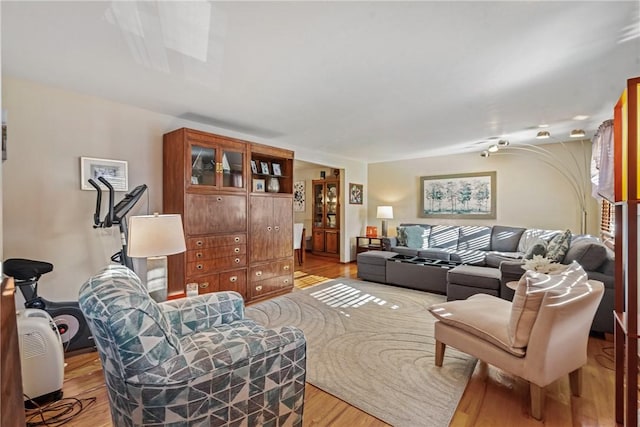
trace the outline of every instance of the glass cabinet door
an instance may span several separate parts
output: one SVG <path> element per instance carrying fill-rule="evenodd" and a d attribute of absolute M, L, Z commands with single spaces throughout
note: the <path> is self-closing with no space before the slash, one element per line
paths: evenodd
<path fill-rule="evenodd" d="M 191 151 L 191 174 L 190 185 L 216 186 L 216 150 L 212 147 L 207 147 L 194 144 L 190 145 Z"/>
<path fill-rule="evenodd" d="M 338 228 L 338 192 L 337 183 L 326 183 L 326 228 Z"/>
<path fill-rule="evenodd" d="M 222 187 L 240 188 L 244 188 L 243 175 L 244 157 L 243 153 L 227 149 L 223 149 L 222 152 L 221 170 L 223 179 L 222 180 Z"/>
<path fill-rule="evenodd" d="M 324 184 L 314 184 L 313 187 L 314 207 L 313 218 L 313 226 L 321 228 L 324 227 L 324 212 L 323 208 Z"/>

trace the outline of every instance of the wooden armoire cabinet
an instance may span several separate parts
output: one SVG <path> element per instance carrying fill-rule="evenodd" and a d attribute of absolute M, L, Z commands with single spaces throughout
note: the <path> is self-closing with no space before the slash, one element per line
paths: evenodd
<path fill-rule="evenodd" d="M 293 253 L 293 152 L 257 144 L 251 144 L 251 159 L 256 166 L 256 173 L 252 172 L 252 181 L 266 182 L 264 187 L 253 185 L 250 196 L 249 221 L 250 261 L 248 285 L 249 299 L 256 299 L 290 291 L 293 286 L 293 274 L 294 270 Z M 267 183 L 276 179 L 278 191 L 274 191 L 274 184 Z"/>
<path fill-rule="evenodd" d="M 339 179 L 312 180 L 313 213 L 312 234 L 312 252 L 315 254 L 340 257 L 340 183 Z"/>
<path fill-rule="evenodd" d="M 168 256 L 168 295 L 174 297 L 184 295 L 186 283 L 197 283 L 201 293 L 229 290 L 237 291 L 247 300 L 272 294 L 267 289 L 275 286 L 263 286 L 258 292 L 252 284 L 256 281 L 248 274 L 249 268 L 255 274 L 254 267 L 262 262 L 269 263 L 275 260 L 285 264 L 288 258 L 291 266 L 286 269 L 290 276 L 286 286 L 279 286 L 278 292 L 288 291 L 293 287 L 292 212 L 292 182 L 293 152 L 255 144 L 245 141 L 190 129 L 182 128 L 164 135 L 163 150 L 163 213 L 181 213 L 184 226 L 187 249 L 186 253 Z M 280 184 L 277 193 L 261 193 L 256 195 L 268 203 L 280 206 L 275 200 L 289 200 L 288 220 L 286 211 L 277 213 L 278 223 L 269 220 L 271 226 L 283 231 L 279 239 L 272 238 L 268 247 L 269 251 L 261 251 L 259 245 L 263 238 L 253 226 L 257 213 L 262 215 L 267 211 L 250 209 L 249 200 L 256 176 L 251 170 L 251 161 L 255 158 L 273 168 L 272 163 L 279 164 L 278 175 L 267 174 L 259 179 L 274 178 Z M 283 236 L 289 232 L 289 242 Z M 278 158 L 277 153 L 285 155 Z"/>

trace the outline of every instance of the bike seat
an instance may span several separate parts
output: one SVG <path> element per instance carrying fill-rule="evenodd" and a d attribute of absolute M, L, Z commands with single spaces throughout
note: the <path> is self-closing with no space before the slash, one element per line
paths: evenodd
<path fill-rule="evenodd" d="M 53 271 L 53 264 L 46 262 L 17 258 L 12 258 L 5 261 L 3 265 L 4 274 L 13 277 L 17 280 L 26 280 L 40 277 L 41 275 Z"/>

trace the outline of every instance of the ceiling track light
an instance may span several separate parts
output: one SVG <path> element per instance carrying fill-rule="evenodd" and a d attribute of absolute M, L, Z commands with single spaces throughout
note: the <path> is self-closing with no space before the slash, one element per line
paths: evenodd
<path fill-rule="evenodd" d="M 550 138 L 551 135 L 550 134 L 548 131 L 539 131 L 536 136 L 536 139 L 546 139 Z"/>
<path fill-rule="evenodd" d="M 480 155 L 481 157 L 486 158 L 490 156 L 490 152 L 487 150 L 485 150 L 480 153 Z"/>
<path fill-rule="evenodd" d="M 488 148 L 488 150 L 490 153 L 494 153 L 498 151 L 499 149 L 498 145 L 494 144 Z"/>
<path fill-rule="evenodd" d="M 572 138 L 576 138 L 585 137 L 585 133 L 584 130 L 580 129 L 575 129 L 570 132 L 570 137 Z"/>
<path fill-rule="evenodd" d="M 511 143 L 507 140 L 499 140 L 497 144 L 499 148 L 506 147 Z"/>

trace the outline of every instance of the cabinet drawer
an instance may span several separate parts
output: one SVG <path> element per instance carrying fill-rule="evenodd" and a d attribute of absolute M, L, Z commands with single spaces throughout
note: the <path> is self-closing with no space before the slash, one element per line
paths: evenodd
<path fill-rule="evenodd" d="M 246 244 L 246 234 L 237 233 L 239 234 L 234 234 L 218 236 L 213 236 L 193 237 L 187 238 L 186 242 L 187 250 L 209 248 L 211 247 L 228 246 L 236 244 Z"/>
<path fill-rule="evenodd" d="M 246 269 L 242 269 L 238 270 L 228 271 L 221 273 L 187 279 L 187 283 L 197 283 L 199 294 L 222 291 L 235 291 L 241 294 L 244 299 L 247 298 L 246 275 Z"/>
<path fill-rule="evenodd" d="M 187 263 L 187 276 L 195 276 L 213 273 L 217 270 L 227 269 L 232 268 L 246 266 L 246 255 L 237 255 L 239 256 L 225 257 Z"/>
<path fill-rule="evenodd" d="M 251 296 L 251 299 L 266 295 L 271 293 L 280 291 L 284 289 L 290 289 L 293 285 L 293 274 L 289 275 L 281 276 L 271 278 L 257 282 L 252 282 L 250 286 L 249 292 Z"/>
<path fill-rule="evenodd" d="M 219 291 L 235 291 L 241 294 L 244 299 L 247 300 L 247 291 L 246 280 L 247 272 L 246 269 L 231 271 L 224 272 L 219 274 Z"/>
<path fill-rule="evenodd" d="M 211 247 L 202 249 L 190 250 L 187 251 L 187 262 L 192 262 L 208 260 L 216 258 L 237 256 L 246 254 L 246 244 L 236 244 L 238 245 Z"/>
<path fill-rule="evenodd" d="M 267 264 L 263 264 L 256 266 L 250 268 L 250 282 L 260 281 L 283 275 L 293 274 L 294 269 L 292 260 L 286 260 Z"/>
<path fill-rule="evenodd" d="M 218 291 L 219 285 L 219 275 L 217 274 L 196 278 L 191 279 L 187 278 L 187 283 L 198 283 L 198 293 L 201 294 L 207 293 L 214 292 Z"/>

